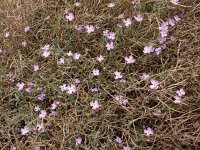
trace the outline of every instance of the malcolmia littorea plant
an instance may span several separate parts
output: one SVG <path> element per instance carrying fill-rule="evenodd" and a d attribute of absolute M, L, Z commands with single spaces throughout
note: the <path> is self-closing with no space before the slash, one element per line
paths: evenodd
<path fill-rule="evenodd" d="M 200 141 L 199 136 L 199 83 L 199 48 L 200 44 L 198 40 L 199 30 L 198 12 L 199 4 L 194 0 L 151 0 L 129 0 L 122 2 L 113 0 L 109 1 L 65 1 L 45 0 L 43 1 L 32 1 L 28 3 L 8 2 L 2 2 L 3 10 L 1 27 L 0 58 L 1 65 L 0 74 L 0 86 L 1 116 L 0 133 L 1 137 L 0 148 L 13 150 L 24 149 L 42 150 L 47 149 L 95 149 L 106 150 L 115 149 L 123 150 L 146 149 L 198 149 Z"/>

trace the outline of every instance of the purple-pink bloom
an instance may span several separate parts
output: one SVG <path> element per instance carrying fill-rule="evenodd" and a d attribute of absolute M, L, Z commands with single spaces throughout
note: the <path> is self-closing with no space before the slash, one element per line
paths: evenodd
<path fill-rule="evenodd" d="M 181 97 L 185 95 L 185 92 L 183 88 L 182 88 L 178 90 L 177 89 L 176 94 L 180 97 Z"/>
<path fill-rule="evenodd" d="M 133 59 L 135 58 L 131 55 L 129 56 L 127 56 L 123 59 L 125 59 L 126 64 L 131 64 L 135 63 L 136 59 Z"/>
<path fill-rule="evenodd" d="M 156 80 L 151 80 L 150 90 L 151 89 L 158 89 L 159 87 L 159 82 Z"/>
<path fill-rule="evenodd" d="M 39 66 L 40 65 L 36 64 L 34 66 L 34 70 L 36 73 L 39 69 Z"/>
<path fill-rule="evenodd" d="M 79 136 L 76 140 L 76 146 L 80 146 L 82 142 L 82 138 L 80 137 Z"/>
<path fill-rule="evenodd" d="M 112 42 L 108 43 L 106 45 L 107 50 L 110 50 L 114 49 L 114 43 Z"/>
<path fill-rule="evenodd" d="M 170 0 L 171 3 L 175 5 L 178 5 L 179 4 L 179 0 Z"/>
<path fill-rule="evenodd" d="M 95 31 L 95 27 L 92 25 L 86 25 L 85 28 L 87 33 L 89 33 L 89 34 Z"/>
<path fill-rule="evenodd" d="M 90 106 L 92 107 L 92 110 L 96 110 L 97 109 L 101 106 L 98 101 L 99 100 L 95 100 L 95 101 L 90 102 Z"/>
<path fill-rule="evenodd" d="M 175 26 L 176 23 L 174 19 L 173 18 L 169 18 L 168 21 L 169 25 L 174 26 Z"/>
<path fill-rule="evenodd" d="M 165 38 L 167 37 L 164 37 L 158 36 L 157 39 L 160 44 L 161 44 L 165 43 L 167 39 Z"/>
<path fill-rule="evenodd" d="M 132 20 L 129 18 L 125 19 L 123 19 L 123 22 L 126 27 L 128 27 L 132 24 Z"/>
<path fill-rule="evenodd" d="M 144 134 L 149 137 L 154 134 L 154 132 L 152 128 L 148 127 L 147 129 L 144 129 Z"/>
<path fill-rule="evenodd" d="M 43 101 L 44 101 L 44 100 L 46 96 L 46 94 L 42 94 L 38 95 L 38 100 Z"/>
<path fill-rule="evenodd" d="M 179 104 L 182 103 L 183 100 L 182 97 L 178 96 L 174 96 L 174 100 L 175 98 L 174 102 L 175 104 Z"/>
<path fill-rule="evenodd" d="M 40 118 L 44 119 L 46 117 L 47 113 L 45 110 L 41 110 L 39 115 L 39 119 Z"/>
<path fill-rule="evenodd" d="M 181 20 L 179 16 L 177 15 L 175 15 L 174 18 L 176 22 L 177 22 Z"/>
<path fill-rule="evenodd" d="M 67 13 L 65 16 L 65 18 L 69 21 L 73 21 L 75 17 L 73 13 L 69 12 L 71 13 Z"/>
<path fill-rule="evenodd" d="M 21 128 L 20 133 L 21 131 L 21 135 L 27 135 L 30 131 L 29 127 L 27 126 L 23 126 L 25 127 Z"/>
<path fill-rule="evenodd" d="M 150 77 L 149 73 L 145 73 L 145 71 L 142 75 L 141 77 L 140 75 L 140 79 L 144 81 L 147 81 Z"/>
<path fill-rule="evenodd" d="M 121 144 L 122 143 L 122 139 L 118 136 L 116 136 L 115 141 L 117 143 Z"/>
<path fill-rule="evenodd" d="M 151 45 L 148 45 L 144 47 L 143 52 L 144 54 L 148 54 L 153 52 L 155 48 Z"/>
<path fill-rule="evenodd" d="M 25 83 L 23 82 L 19 82 L 15 85 L 17 86 L 19 91 L 23 89 L 25 85 Z"/>
<path fill-rule="evenodd" d="M 131 150 L 133 149 L 129 146 L 123 146 L 123 150 Z"/>
<path fill-rule="evenodd" d="M 140 22 L 144 19 L 143 18 L 141 14 L 138 14 L 134 16 L 134 19 L 139 22 Z"/>
<path fill-rule="evenodd" d="M 67 88 L 67 93 L 69 94 L 73 94 L 77 92 L 76 87 L 74 84 L 70 84 L 72 85 L 68 85 Z"/>
<path fill-rule="evenodd" d="M 26 34 L 30 29 L 30 27 L 29 26 L 25 26 L 24 31 Z"/>
<path fill-rule="evenodd" d="M 162 49 L 163 48 L 159 47 L 155 49 L 156 56 L 157 55 L 159 55 L 161 53 Z"/>

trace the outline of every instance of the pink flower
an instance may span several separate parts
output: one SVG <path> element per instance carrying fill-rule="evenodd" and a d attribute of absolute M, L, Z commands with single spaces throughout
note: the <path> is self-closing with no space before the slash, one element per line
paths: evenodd
<path fill-rule="evenodd" d="M 123 150 L 131 150 L 133 149 L 129 146 L 123 146 Z"/>
<path fill-rule="evenodd" d="M 144 134 L 149 137 L 154 134 L 154 132 L 152 128 L 148 127 L 147 129 L 144 129 Z"/>
<path fill-rule="evenodd" d="M 7 38 L 10 36 L 10 31 L 9 33 L 8 31 L 4 33 L 4 37 Z"/>
<path fill-rule="evenodd" d="M 121 144 L 122 143 L 122 139 L 120 137 L 116 136 L 115 141 L 117 143 Z"/>
<path fill-rule="evenodd" d="M 42 94 L 38 95 L 38 100 L 43 101 L 44 101 L 44 100 L 46 96 L 46 94 Z"/>
<path fill-rule="evenodd" d="M 93 92 L 98 92 L 98 89 L 96 88 L 91 88 L 90 91 Z"/>
<path fill-rule="evenodd" d="M 11 146 L 10 150 L 16 150 L 18 149 L 14 146 Z"/>
<path fill-rule="evenodd" d="M 64 64 L 64 59 L 62 58 L 60 58 L 57 62 L 58 65 Z"/>
<path fill-rule="evenodd" d="M 132 3 L 134 5 L 136 5 L 138 2 L 138 0 L 132 0 L 131 4 Z"/>
<path fill-rule="evenodd" d="M 61 102 L 55 101 L 51 104 L 51 109 L 54 110 L 55 110 L 60 103 Z"/>
<path fill-rule="evenodd" d="M 175 98 L 174 102 L 175 104 L 179 104 L 183 102 L 182 97 L 176 96 L 174 96 L 174 100 Z"/>
<path fill-rule="evenodd" d="M 122 96 L 120 95 L 115 97 L 115 101 L 120 105 L 124 105 L 124 106 L 128 104 L 128 99 L 126 99 Z"/>
<path fill-rule="evenodd" d="M 30 131 L 29 127 L 28 126 L 24 126 L 24 128 L 21 128 L 20 133 L 21 131 L 21 135 L 27 135 Z"/>
<path fill-rule="evenodd" d="M 99 69 L 93 69 L 92 73 L 94 77 L 95 76 L 99 76 L 100 72 L 99 74 Z"/>
<path fill-rule="evenodd" d="M 74 5 L 77 7 L 78 7 L 82 4 L 80 2 L 76 2 Z"/>
<path fill-rule="evenodd" d="M 185 92 L 183 88 L 182 88 L 178 90 L 177 89 L 176 94 L 180 97 L 181 97 L 185 95 Z"/>
<path fill-rule="evenodd" d="M 43 119 L 47 116 L 47 112 L 45 110 L 41 110 L 39 116 L 39 118 Z"/>
<path fill-rule="evenodd" d="M 22 44 L 22 46 L 26 47 L 27 46 L 27 42 L 25 41 L 24 41 L 20 44 Z"/>
<path fill-rule="evenodd" d="M 41 50 L 46 51 L 48 51 L 50 49 L 50 45 L 48 44 L 44 45 L 42 48 L 41 46 Z"/>
<path fill-rule="evenodd" d="M 159 55 L 161 53 L 162 49 L 163 48 L 159 47 L 155 49 L 156 56 L 157 55 Z"/>
<path fill-rule="evenodd" d="M 83 30 L 83 26 L 81 25 L 75 25 L 75 29 L 80 32 Z"/>
<path fill-rule="evenodd" d="M 70 84 L 72 85 L 68 85 L 67 88 L 67 92 L 68 94 L 72 94 L 77 92 L 76 87 L 74 84 Z"/>
<path fill-rule="evenodd" d="M 123 19 L 123 22 L 126 27 L 130 26 L 132 24 L 132 20 L 129 18 L 125 19 Z"/>
<path fill-rule="evenodd" d="M 36 73 L 39 69 L 39 66 L 40 65 L 36 64 L 34 66 L 34 70 Z"/>
<path fill-rule="evenodd" d="M 115 71 L 114 73 L 115 77 L 113 78 L 118 79 L 119 79 L 123 78 L 122 73 L 118 71 Z"/>
<path fill-rule="evenodd" d="M 99 55 L 101 56 L 97 57 L 97 59 L 100 63 L 101 62 L 104 60 L 104 56 L 103 55 Z"/>
<path fill-rule="evenodd" d="M 69 56 L 73 56 L 73 53 L 70 51 L 66 53 L 68 57 Z"/>
<path fill-rule="evenodd" d="M 34 108 L 35 113 L 36 112 L 39 112 L 41 110 L 39 106 L 37 104 Z"/>
<path fill-rule="evenodd" d="M 39 132 L 44 132 L 45 129 L 44 124 L 44 123 L 39 124 L 39 122 L 36 126 L 36 130 Z"/>
<path fill-rule="evenodd" d="M 175 26 L 176 23 L 174 19 L 173 18 L 169 18 L 168 21 L 169 25 L 174 26 Z"/>
<path fill-rule="evenodd" d="M 134 16 L 134 19 L 139 22 L 140 22 L 144 19 L 143 18 L 141 14 L 136 14 L 138 15 Z"/>
<path fill-rule="evenodd" d="M 159 87 L 159 82 L 156 80 L 151 80 L 150 90 L 151 89 L 158 89 Z"/>
<path fill-rule="evenodd" d="M 179 4 L 179 0 L 170 0 L 171 3 L 175 5 L 178 5 Z"/>
<path fill-rule="evenodd" d="M 153 113 L 154 116 L 160 116 L 161 114 L 161 110 L 159 109 L 155 109 Z"/>
<path fill-rule="evenodd" d="M 153 52 L 154 51 L 154 47 L 152 45 L 148 45 L 144 47 L 143 52 L 144 54 L 148 54 Z"/>
<path fill-rule="evenodd" d="M 144 81 L 147 81 L 150 77 L 150 75 L 149 74 L 144 72 L 142 75 L 141 77 L 140 75 L 140 79 Z"/>
<path fill-rule="evenodd" d="M 97 109 L 101 106 L 98 101 L 99 100 L 95 100 L 95 101 L 90 102 L 90 106 L 92 107 L 92 110 L 96 110 Z"/>
<path fill-rule="evenodd" d="M 107 38 L 111 40 L 114 40 L 115 39 L 115 35 L 117 35 L 113 32 L 109 32 Z"/>
<path fill-rule="evenodd" d="M 50 51 L 46 51 L 46 50 L 42 52 L 42 56 L 46 58 L 50 56 Z"/>
<path fill-rule="evenodd" d="M 125 59 L 126 64 L 131 64 L 135 63 L 136 59 L 135 60 L 131 54 L 130 56 L 126 56 Z"/>
<path fill-rule="evenodd" d="M 117 18 L 119 19 L 123 19 L 124 18 L 124 14 L 119 14 Z"/>
<path fill-rule="evenodd" d="M 24 31 L 26 34 L 30 29 L 30 27 L 29 26 L 25 26 Z"/>
<path fill-rule="evenodd" d="M 67 91 L 67 86 L 68 85 L 64 84 L 60 86 L 60 88 L 62 92 Z"/>
<path fill-rule="evenodd" d="M 19 82 L 15 85 L 17 86 L 19 91 L 20 91 L 24 88 L 25 84 L 24 82 Z"/>
<path fill-rule="evenodd" d="M 74 59 L 77 60 L 80 58 L 81 54 L 79 53 L 75 53 L 73 56 Z"/>
<path fill-rule="evenodd" d="M 79 136 L 76 140 L 76 146 L 80 146 L 82 142 L 82 138 L 80 137 Z"/>
<path fill-rule="evenodd" d="M 75 17 L 73 13 L 69 12 L 71 13 L 67 13 L 65 16 L 65 18 L 69 21 L 73 21 Z"/>
<path fill-rule="evenodd" d="M 80 79 L 79 80 L 78 78 L 74 80 L 75 85 L 76 84 L 79 84 L 81 82 Z"/>
<path fill-rule="evenodd" d="M 107 50 L 110 50 L 114 49 L 114 43 L 112 42 L 108 43 L 106 45 Z"/>
<path fill-rule="evenodd" d="M 90 33 L 94 32 L 95 28 L 93 25 L 87 25 L 85 26 L 86 32 L 90 34 Z"/>
<path fill-rule="evenodd" d="M 111 8 L 115 6 L 115 3 L 109 3 L 108 2 L 107 7 Z"/>
<path fill-rule="evenodd" d="M 179 16 L 177 15 L 175 15 L 174 18 L 176 22 L 177 22 L 181 20 Z"/>

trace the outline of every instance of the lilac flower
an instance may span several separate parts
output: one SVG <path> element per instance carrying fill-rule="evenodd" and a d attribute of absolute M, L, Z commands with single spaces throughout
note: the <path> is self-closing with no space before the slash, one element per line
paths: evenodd
<path fill-rule="evenodd" d="M 32 91 L 32 87 L 29 87 L 24 90 L 28 93 L 31 93 Z"/>
<path fill-rule="evenodd" d="M 176 23 L 174 19 L 173 18 L 169 18 L 168 21 L 169 25 L 174 26 Z"/>
<path fill-rule="evenodd" d="M 148 45 L 144 47 L 143 52 L 144 54 L 148 54 L 153 52 L 155 48 L 151 45 Z"/>
<path fill-rule="evenodd" d="M 97 57 L 97 59 L 100 63 L 101 62 L 104 60 L 104 56 L 103 55 L 99 55 L 99 57 Z"/>
<path fill-rule="evenodd" d="M 68 56 L 73 56 L 73 53 L 70 51 L 65 54 Z"/>
<path fill-rule="evenodd" d="M 115 6 L 115 3 L 109 3 L 108 2 L 107 7 L 111 8 Z"/>
<path fill-rule="evenodd" d="M 44 45 L 42 48 L 41 46 L 41 50 L 46 51 L 48 51 L 50 49 L 50 45 L 48 44 Z"/>
<path fill-rule="evenodd" d="M 78 79 L 74 79 L 74 83 L 77 84 L 79 84 L 81 82 L 80 79 L 76 78 Z"/>
<path fill-rule="evenodd" d="M 25 41 L 24 41 L 20 44 L 22 44 L 22 46 L 26 47 L 27 46 L 27 42 Z"/>
<path fill-rule="evenodd" d="M 82 4 L 80 2 L 76 2 L 74 5 L 77 7 L 78 7 Z"/>
<path fill-rule="evenodd" d="M 51 104 L 51 109 L 54 110 L 56 109 L 59 103 L 60 102 L 56 101 Z"/>
<path fill-rule="evenodd" d="M 179 4 L 179 0 L 170 0 L 171 3 L 175 5 L 178 5 Z"/>
<path fill-rule="evenodd" d="M 79 53 L 75 53 L 73 56 L 74 59 L 77 60 L 80 58 L 81 54 Z"/>
<path fill-rule="evenodd" d="M 62 92 L 67 91 L 67 89 L 68 89 L 66 84 L 64 84 L 60 86 L 60 88 Z"/>
<path fill-rule="evenodd" d="M 60 58 L 57 62 L 58 65 L 64 64 L 64 59 L 62 58 Z"/>
<path fill-rule="evenodd" d="M 177 22 L 181 20 L 179 16 L 177 15 L 175 15 L 174 18 L 176 22 Z"/>
<path fill-rule="evenodd" d="M 159 109 L 155 109 L 153 113 L 154 116 L 160 116 L 161 114 L 161 110 Z"/>
<path fill-rule="evenodd" d="M 30 131 L 29 127 L 28 126 L 24 126 L 24 128 L 21 128 L 20 133 L 21 131 L 21 135 L 27 135 Z"/>
<path fill-rule="evenodd" d="M 117 143 L 121 144 L 122 143 L 122 139 L 120 137 L 116 136 L 115 141 Z"/>
<path fill-rule="evenodd" d="M 183 88 L 182 88 L 178 90 L 177 89 L 176 94 L 180 97 L 181 97 L 185 95 L 185 92 Z"/>
<path fill-rule="evenodd" d="M 40 147 L 38 146 L 36 146 L 34 150 L 40 150 Z"/>
<path fill-rule="evenodd" d="M 40 85 L 37 89 L 37 91 L 42 91 L 43 89 L 42 85 L 41 87 Z"/>
<path fill-rule="evenodd" d="M 166 37 L 168 34 L 168 22 L 162 22 L 160 26 L 159 25 L 159 29 L 161 37 Z"/>
<path fill-rule="evenodd" d="M 43 119 L 47 116 L 47 112 L 44 110 L 40 110 L 39 118 Z"/>
<path fill-rule="evenodd" d="M 79 136 L 76 140 L 76 146 L 80 146 L 82 142 L 82 138 L 80 137 Z"/>
<path fill-rule="evenodd" d="M 101 73 L 99 73 L 99 69 L 93 69 L 92 73 L 94 77 L 95 76 L 97 76 Z"/>
<path fill-rule="evenodd" d="M 110 50 L 114 49 L 114 43 L 112 42 L 108 43 L 106 45 L 107 50 Z"/>
<path fill-rule="evenodd" d="M 98 92 L 98 89 L 96 88 L 91 88 L 90 91 L 93 92 Z"/>
<path fill-rule="evenodd" d="M 40 65 L 36 64 L 34 66 L 34 70 L 36 73 L 39 69 L 39 66 Z"/>
<path fill-rule="evenodd" d="M 120 83 L 125 84 L 126 82 L 126 80 L 122 79 L 121 78 Z"/>
<path fill-rule="evenodd" d="M 19 91 L 20 91 L 24 88 L 25 84 L 24 82 L 19 82 L 15 85 L 17 86 Z"/>
<path fill-rule="evenodd" d="M 67 88 L 67 92 L 68 94 L 72 94 L 77 92 L 76 88 L 74 84 L 70 84 L 72 85 L 68 85 Z"/>
<path fill-rule="evenodd" d="M 149 80 L 150 76 L 149 74 L 144 72 L 142 75 L 141 77 L 140 75 L 140 79 L 144 81 L 145 81 Z"/>
<path fill-rule="evenodd" d="M 85 26 L 86 32 L 90 34 L 90 33 L 94 32 L 95 28 L 93 25 L 87 25 Z"/>
<path fill-rule="evenodd" d="M 132 24 L 132 20 L 129 18 L 125 19 L 123 19 L 123 22 L 126 27 L 128 27 Z"/>
<path fill-rule="evenodd" d="M 125 59 L 126 64 L 131 64 L 135 63 L 136 59 L 134 59 L 132 55 L 128 56 L 127 56 L 123 59 Z"/>
<path fill-rule="evenodd" d="M 50 51 L 46 50 L 45 49 L 42 53 L 42 56 L 46 58 L 49 57 L 50 53 L 51 55 Z"/>
<path fill-rule="evenodd" d="M 44 100 L 46 96 L 46 94 L 42 94 L 38 95 L 38 100 L 43 101 L 44 101 Z"/>
<path fill-rule="evenodd" d="M 143 18 L 141 14 L 136 14 L 138 15 L 134 16 L 134 19 L 139 22 L 140 22 L 144 19 Z"/>
<path fill-rule="evenodd" d="M 45 130 L 44 123 L 40 123 L 39 125 L 39 122 L 36 126 L 36 130 L 39 132 L 44 132 Z"/>
<path fill-rule="evenodd" d="M 138 2 L 138 0 L 132 0 L 131 4 L 132 3 L 134 5 L 136 5 Z"/>
<path fill-rule="evenodd" d="M 124 27 L 120 24 L 117 24 L 118 29 L 119 28 L 120 28 Z"/>
<path fill-rule="evenodd" d="M 151 89 L 158 89 L 159 87 L 159 82 L 156 80 L 151 80 L 150 90 Z"/>
<path fill-rule="evenodd" d="M 123 146 L 123 150 L 131 150 L 133 149 L 129 146 Z"/>
<path fill-rule="evenodd" d="M 167 37 L 164 37 L 158 36 L 157 39 L 160 44 L 161 44 L 165 43 L 167 39 L 165 38 Z"/>
<path fill-rule="evenodd" d="M 113 78 L 118 79 L 119 79 L 123 78 L 122 73 L 118 71 L 115 71 L 114 73 L 115 77 Z"/>
<path fill-rule="evenodd" d="M 25 26 L 24 31 L 26 34 L 30 29 L 30 27 L 29 26 Z"/>
<path fill-rule="evenodd" d="M 120 105 L 124 105 L 124 106 L 128 104 L 128 100 L 123 97 L 123 96 L 120 95 L 115 97 L 115 101 Z"/>
<path fill-rule="evenodd" d="M 115 38 L 116 33 L 112 32 L 109 32 L 107 38 L 111 40 L 114 40 Z"/>
<path fill-rule="evenodd" d="M 148 127 L 147 129 L 144 129 L 144 134 L 149 137 L 154 134 L 154 132 L 152 128 Z"/>
<path fill-rule="evenodd" d="M 37 104 L 34 108 L 35 113 L 36 112 L 39 112 L 40 110 L 40 108 Z"/>
<path fill-rule="evenodd" d="M 119 14 L 117 18 L 119 19 L 123 19 L 124 18 L 124 14 Z"/>
<path fill-rule="evenodd" d="M 96 110 L 97 109 L 101 106 L 98 101 L 99 100 L 95 100 L 95 101 L 90 102 L 90 106 L 92 107 L 92 110 Z"/>
<path fill-rule="evenodd" d="M 81 25 L 75 25 L 75 29 L 80 32 L 83 30 L 83 26 Z"/>
<path fill-rule="evenodd" d="M 182 101 L 182 97 L 176 96 L 174 96 L 174 100 L 175 98 L 174 102 L 175 104 L 179 104 L 182 103 L 183 99 Z"/>
<path fill-rule="evenodd" d="M 18 149 L 14 146 L 11 146 L 10 150 L 16 150 Z"/>
<path fill-rule="evenodd" d="M 159 55 L 161 53 L 162 49 L 163 48 L 159 47 L 155 49 L 156 56 L 157 55 Z"/>
<path fill-rule="evenodd" d="M 10 36 L 10 32 L 6 31 L 8 32 L 4 32 L 4 37 L 7 38 Z"/>
<path fill-rule="evenodd" d="M 71 13 L 67 13 L 65 16 L 65 18 L 69 21 L 73 21 L 75 17 L 73 13 L 69 12 Z"/>

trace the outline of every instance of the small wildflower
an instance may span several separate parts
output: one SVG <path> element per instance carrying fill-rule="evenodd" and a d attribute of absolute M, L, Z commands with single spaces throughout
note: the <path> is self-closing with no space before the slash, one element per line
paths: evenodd
<path fill-rule="evenodd" d="M 174 102 L 175 104 L 179 104 L 182 103 L 183 99 L 182 101 L 182 97 L 178 96 L 174 96 L 174 100 L 175 98 Z"/>
<path fill-rule="evenodd" d="M 98 92 L 98 89 L 96 88 L 91 88 L 90 91 L 93 92 Z"/>
<path fill-rule="evenodd" d="M 62 92 L 67 91 L 67 86 L 68 85 L 64 84 L 60 86 L 60 88 Z"/>
<path fill-rule="evenodd" d="M 95 28 L 93 25 L 87 25 L 85 26 L 86 32 L 90 34 L 90 33 L 94 32 Z"/>
<path fill-rule="evenodd" d="M 67 86 L 67 92 L 68 94 L 72 94 L 77 92 L 76 88 L 74 84 L 70 84 L 72 85 Z"/>
<path fill-rule="evenodd" d="M 138 2 L 138 0 L 132 0 L 131 4 L 132 3 L 134 5 L 136 5 Z"/>
<path fill-rule="evenodd" d="M 37 104 L 34 108 L 35 113 L 36 112 L 39 112 L 40 110 L 40 108 Z"/>
<path fill-rule="evenodd" d="M 117 143 L 121 144 L 122 143 L 122 139 L 120 137 L 116 136 L 115 141 Z"/>
<path fill-rule="evenodd" d="M 157 55 L 159 55 L 161 53 L 162 49 L 163 48 L 159 47 L 155 49 L 156 56 Z"/>
<path fill-rule="evenodd" d="M 20 44 L 22 44 L 22 46 L 26 47 L 27 46 L 27 42 L 25 41 L 24 41 Z"/>
<path fill-rule="evenodd" d="M 113 78 L 118 79 L 119 79 L 123 78 L 122 73 L 118 71 L 115 71 L 114 73 L 115 77 Z"/>
<path fill-rule="evenodd" d="M 136 14 L 138 15 L 134 16 L 134 19 L 139 22 L 140 22 L 144 19 L 143 18 L 141 14 Z"/>
<path fill-rule="evenodd" d="M 64 64 L 64 59 L 62 58 L 60 58 L 57 62 L 58 65 Z"/>
<path fill-rule="evenodd" d="M 73 21 L 75 17 L 73 13 L 69 12 L 71 13 L 67 13 L 65 16 L 65 18 L 69 21 Z"/>
<path fill-rule="evenodd" d="M 132 20 L 129 18 L 125 19 L 123 19 L 123 22 L 126 27 L 128 27 L 132 24 Z"/>
<path fill-rule="evenodd" d="M 97 57 L 97 59 L 100 63 L 101 62 L 104 60 L 104 56 L 103 55 L 99 55 L 101 56 Z"/>
<path fill-rule="evenodd" d="M 124 18 L 124 14 L 119 14 L 117 18 L 119 19 L 123 19 Z"/>
<path fill-rule="evenodd" d="M 116 33 L 112 32 L 109 32 L 107 38 L 111 40 L 114 40 L 115 38 Z"/>
<path fill-rule="evenodd" d="M 134 59 L 132 55 L 128 56 L 127 56 L 123 59 L 125 59 L 126 64 L 131 64 L 135 63 L 136 59 Z"/>
<path fill-rule="evenodd" d="M 34 66 L 34 70 L 36 73 L 39 69 L 39 66 L 40 65 L 36 64 Z"/>
<path fill-rule="evenodd" d="M 47 113 L 45 110 L 40 110 L 39 118 L 44 119 L 46 117 Z"/>
<path fill-rule="evenodd" d="M 121 78 L 120 83 L 125 84 L 126 82 L 126 80 L 122 79 Z"/>
<path fill-rule="evenodd" d="M 50 45 L 48 44 L 44 45 L 42 48 L 41 46 L 41 50 L 46 51 L 48 51 L 50 49 Z"/>
<path fill-rule="evenodd" d="M 116 95 L 115 100 L 119 105 L 125 105 L 123 106 L 127 105 L 128 101 L 128 100 L 124 98 L 124 97 L 120 95 L 121 96 L 117 96 Z"/>
<path fill-rule="evenodd" d="M 108 2 L 107 7 L 112 8 L 115 6 L 115 3 L 109 3 Z"/>
<path fill-rule="evenodd" d="M 179 4 L 179 0 L 170 0 L 171 3 L 175 5 L 178 5 Z"/>
<path fill-rule="evenodd" d="M 27 135 L 30 131 L 29 127 L 28 126 L 24 126 L 24 128 L 21 128 L 20 133 L 21 131 L 21 135 Z"/>
<path fill-rule="evenodd" d="M 75 25 L 75 29 L 80 32 L 83 30 L 83 26 L 81 25 Z"/>
<path fill-rule="evenodd" d="M 185 95 L 185 92 L 183 88 L 182 88 L 178 90 L 177 89 L 176 94 L 180 97 L 181 97 Z"/>
<path fill-rule="evenodd" d="M 50 53 L 51 52 L 47 50 L 46 52 L 46 50 L 42 52 L 42 56 L 46 58 L 49 57 Z"/>
<path fill-rule="evenodd" d="M 38 95 L 38 100 L 43 101 L 44 101 L 44 100 L 46 96 L 46 94 L 42 94 Z"/>
<path fill-rule="evenodd" d="M 8 31 L 4 33 L 4 37 L 7 38 L 10 36 L 10 31 L 9 33 Z"/>
<path fill-rule="evenodd" d="M 24 31 L 26 34 L 30 29 L 30 27 L 29 26 L 25 26 Z"/>
<path fill-rule="evenodd" d="M 123 150 L 131 150 L 133 149 L 129 146 L 123 146 Z"/>
<path fill-rule="evenodd" d="M 45 128 L 43 123 L 39 124 L 39 122 L 36 126 L 36 130 L 39 132 L 44 132 Z"/>
<path fill-rule="evenodd" d="M 11 146 L 10 150 L 16 150 L 18 149 L 14 146 Z"/>
<path fill-rule="evenodd" d="M 160 44 L 161 44 L 165 43 L 167 39 L 165 38 L 167 37 L 164 37 L 158 36 L 157 39 L 159 43 Z"/>
<path fill-rule="evenodd" d="M 98 76 L 99 74 L 99 69 L 93 69 L 92 73 L 94 77 L 95 76 Z"/>
<path fill-rule="evenodd" d="M 73 53 L 70 51 L 65 54 L 68 56 L 73 56 Z"/>
<path fill-rule="evenodd" d="M 175 26 L 176 23 L 174 19 L 173 18 L 169 18 L 168 21 L 169 25 L 173 26 L 171 27 Z"/>
<path fill-rule="evenodd" d="M 79 136 L 76 140 L 76 146 L 80 146 L 82 142 L 82 138 L 80 137 Z"/>
<path fill-rule="evenodd" d="M 80 58 L 81 54 L 79 53 L 75 53 L 73 56 L 74 59 L 77 60 Z"/>
<path fill-rule="evenodd" d="M 76 2 L 74 5 L 77 7 L 78 7 L 82 4 L 80 2 Z"/>
<path fill-rule="evenodd" d="M 29 87 L 24 90 L 28 93 L 31 93 L 32 91 L 32 87 Z"/>
<path fill-rule="evenodd" d="M 79 84 L 81 82 L 80 79 L 76 78 L 78 79 L 74 79 L 74 83 L 77 84 Z"/>
<path fill-rule="evenodd" d="M 179 16 L 177 15 L 175 15 L 174 18 L 176 22 L 177 22 L 181 20 Z"/>
<path fill-rule="evenodd" d="M 110 50 L 114 49 L 114 43 L 112 42 L 108 43 L 106 45 L 107 50 Z"/>
<path fill-rule="evenodd" d="M 20 91 L 24 88 L 25 84 L 24 82 L 19 82 L 15 85 L 17 86 L 19 91 Z"/>
<path fill-rule="evenodd" d="M 97 109 L 101 106 L 98 101 L 99 100 L 95 100 L 95 101 L 90 102 L 90 106 L 92 107 L 92 110 L 96 110 Z"/>
<path fill-rule="evenodd" d="M 152 128 L 148 127 L 147 129 L 144 129 L 144 134 L 149 137 L 154 134 L 154 132 Z"/>
<path fill-rule="evenodd" d="M 43 89 L 43 88 L 44 87 L 40 86 L 35 90 L 40 91 L 44 90 Z"/>
<path fill-rule="evenodd" d="M 153 52 L 154 51 L 154 47 L 152 45 L 148 45 L 144 47 L 143 52 L 144 54 L 148 54 Z"/>
<path fill-rule="evenodd" d="M 151 80 L 150 90 L 151 89 L 158 89 L 159 87 L 159 82 L 156 80 Z"/>
<path fill-rule="evenodd" d="M 154 116 L 160 116 L 161 114 L 161 110 L 159 109 L 155 109 L 153 113 Z"/>
<path fill-rule="evenodd" d="M 150 75 L 149 74 L 144 72 L 142 75 L 141 77 L 140 75 L 140 79 L 144 81 L 147 81 L 150 77 Z"/>

